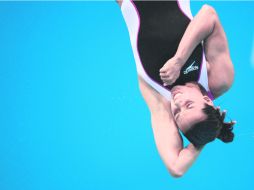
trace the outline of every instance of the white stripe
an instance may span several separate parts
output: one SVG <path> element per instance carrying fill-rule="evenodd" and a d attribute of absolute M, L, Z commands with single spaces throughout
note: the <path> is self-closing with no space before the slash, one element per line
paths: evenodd
<path fill-rule="evenodd" d="M 201 59 L 203 59 L 202 64 L 202 68 L 200 72 L 201 72 L 200 75 L 199 81 L 198 82 L 208 91 L 210 91 L 208 84 L 208 80 L 207 71 L 206 61 L 204 51 L 202 54 L 203 58 Z"/>
<path fill-rule="evenodd" d="M 139 16 L 134 6 L 131 1 L 125 0 L 124 0 L 121 8 L 123 16 L 127 25 L 128 30 L 132 48 L 136 64 L 137 71 L 140 76 L 150 85 L 168 100 L 172 99 L 171 98 L 171 92 L 161 86 L 150 78 L 145 71 L 141 63 L 141 62 L 137 46 L 137 39 L 139 30 L 140 20 Z"/>
<path fill-rule="evenodd" d="M 190 5 L 190 1 L 188 0 L 178 0 L 178 4 L 180 8 L 184 13 L 184 14 L 190 18 L 192 21 L 193 17 L 193 16 L 191 12 Z"/>

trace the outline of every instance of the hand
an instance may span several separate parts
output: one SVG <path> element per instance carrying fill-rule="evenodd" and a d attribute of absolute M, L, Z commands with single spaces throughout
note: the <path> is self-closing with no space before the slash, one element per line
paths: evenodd
<path fill-rule="evenodd" d="M 164 86 L 171 85 L 178 79 L 180 75 L 180 71 L 183 65 L 181 61 L 175 57 L 169 59 L 160 70 L 160 76 Z"/>

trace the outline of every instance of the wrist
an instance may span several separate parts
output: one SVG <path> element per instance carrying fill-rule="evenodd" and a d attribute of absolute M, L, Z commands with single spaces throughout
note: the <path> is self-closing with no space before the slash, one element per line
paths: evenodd
<path fill-rule="evenodd" d="M 181 66 L 182 68 L 185 62 L 183 58 L 181 56 L 175 55 L 174 57 L 176 65 L 181 68 Z"/>

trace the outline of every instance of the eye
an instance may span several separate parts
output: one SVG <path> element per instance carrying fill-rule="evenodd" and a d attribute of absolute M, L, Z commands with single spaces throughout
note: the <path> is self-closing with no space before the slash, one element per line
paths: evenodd
<path fill-rule="evenodd" d="M 194 102 L 189 102 L 191 101 L 187 102 L 186 106 L 188 109 L 192 108 L 192 103 Z"/>

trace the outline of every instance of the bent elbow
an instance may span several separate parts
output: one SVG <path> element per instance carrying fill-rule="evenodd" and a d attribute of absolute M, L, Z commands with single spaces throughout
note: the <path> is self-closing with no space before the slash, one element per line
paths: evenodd
<path fill-rule="evenodd" d="M 203 18 L 205 23 L 206 23 L 206 26 L 209 26 L 209 34 L 211 34 L 212 33 L 214 29 L 216 24 L 219 20 L 218 16 L 214 8 L 209 5 L 206 4 L 202 6 L 200 16 L 201 14 Z"/>
<path fill-rule="evenodd" d="M 217 21 L 218 20 L 218 16 L 216 10 L 211 6 L 206 4 L 202 6 L 202 10 L 206 16 L 207 18 L 208 19 L 213 21 Z"/>
<path fill-rule="evenodd" d="M 173 169 L 168 169 L 169 172 L 171 176 L 175 178 L 179 178 L 183 176 L 184 174 L 184 172 L 176 169 L 171 170 Z"/>
<path fill-rule="evenodd" d="M 216 15 L 217 14 L 214 8 L 211 6 L 207 4 L 206 4 L 202 6 L 202 10 L 208 14 L 212 15 Z"/>
<path fill-rule="evenodd" d="M 182 174 L 175 173 L 170 175 L 175 178 L 179 178 L 183 176 Z"/>

